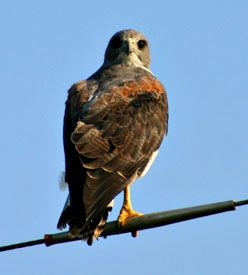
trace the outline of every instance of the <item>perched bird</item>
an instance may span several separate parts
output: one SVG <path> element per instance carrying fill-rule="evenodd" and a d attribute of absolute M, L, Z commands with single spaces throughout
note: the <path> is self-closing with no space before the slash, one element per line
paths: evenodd
<path fill-rule="evenodd" d="M 143 215 L 133 210 L 130 197 L 130 185 L 138 178 L 142 176 L 147 172 L 156 156 L 163 138 L 167 132 L 168 118 L 168 110 L 167 97 L 164 87 L 149 69 L 150 60 L 149 45 L 147 40 L 141 33 L 134 30 L 129 29 L 116 32 L 109 42 L 105 54 L 104 62 L 100 69 L 87 79 L 74 84 L 69 90 L 65 109 L 63 133 L 65 157 L 65 180 L 68 184 L 69 190 L 69 195 L 59 220 L 57 227 L 61 229 L 69 225 L 69 236 L 74 237 L 82 237 L 91 245 L 94 239 L 100 235 L 104 228 L 108 214 L 112 207 L 112 201 L 117 194 L 124 191 L 124 202 L 117 221 L 121 227 L 128 218 Z"/>

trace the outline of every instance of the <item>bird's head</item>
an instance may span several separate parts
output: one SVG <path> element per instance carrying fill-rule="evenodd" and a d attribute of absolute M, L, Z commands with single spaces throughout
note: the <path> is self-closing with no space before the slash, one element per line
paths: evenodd
<path fill-rule="evenodd" d="M 103 66 L 108 66 L 120 64 L 124 64 L 132 66 L 141 67 L 145 69 L 149 69 L 150 59 L 150 55 L 148 42 L 144 35 L 139 32 L 134 30 L 129 29 L 120 31 L 113 35 L 108 44 L 105 54 L 104 62 Z"/>

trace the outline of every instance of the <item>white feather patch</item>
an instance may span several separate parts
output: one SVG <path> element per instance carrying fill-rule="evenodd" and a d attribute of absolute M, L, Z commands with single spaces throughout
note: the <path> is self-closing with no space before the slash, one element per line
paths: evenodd
<path fill-rule="evenodd" d="M 155 151 L 154 151 L 152 155 L 149 160 L 149 161 L 146 166 L 142 173 L 139 177 L 142 177 L 147 173 L 156 157 L 159 151 L 159 150 Z"/>
<path fill-rule="evenodd" d="M 65 191 L 67 189 L 68 185 L 65 181 L 65 172 L 64 171 L 62 172 L 61 173 L 59 177 L 59 187 L 61 191 Z"/>

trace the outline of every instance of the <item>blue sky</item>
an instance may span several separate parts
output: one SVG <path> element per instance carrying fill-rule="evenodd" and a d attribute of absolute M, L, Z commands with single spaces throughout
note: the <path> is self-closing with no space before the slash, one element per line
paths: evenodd
<path fill-rule="evenodd" d="M 62 121 L 67 91 L 71 84 L 92 74 L 102 64 L 104 51 L 110 37 L 117 31 L 127 28 L 134 28 L 144 33 L 150 40 L 153 72 L 164 84 L 168 92 L 170 113 L 169 133 L 161 148 L 160 153 L 148 175 L 134 184 L 132 191 L 133 203 L 136 210 L 146 213 L 232 199 L 248 199 L 248 148 L 247 144 L 248 92 L 247 78 L 248 62 L 248 16 L 248 2 L 244 0 L 196 1 L 100 1 L 21 1 L 1 0 L 0 5 L 0 65 L 1 97 L 0 120 L 1 126 L 0 145 L 1 185 L 1 228 L 0 241 L 1 245 L 40 238 L 46 233 L 56 232 L 56 224 L 67 193 L 59 191 L 58 180 L 64 165 L 62 141 Z M 1 253 L 0 260 L 0 274 L 7 274 L 97 274 L 174 274 L 178 275 L 241 274 L 247 272 L 248 207 L 242 207 L 236 211 L 141 232 L 136 240 L 127 235 L 110 237 L 106 240 L 101 239 L 90 248 L 80 241 L 47 248 L 40 246 Z M 115 219 L 118 214 L 122 197 L 116 199 L 116 206 L 109 220 Z"/>

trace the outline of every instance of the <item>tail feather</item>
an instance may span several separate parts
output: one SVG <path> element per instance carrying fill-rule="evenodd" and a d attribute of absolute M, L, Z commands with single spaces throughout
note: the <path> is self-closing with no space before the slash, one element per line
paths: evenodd
<path fill-rule="evenodd" d="M 92 222 L 87 225 L 84 225 L 83 228 L 79 228 L 76 226 L 72 224 L 70 224 L 71 216 L 72 216 L 71 209 L 70 201 L 70 197 L 69 194 L 65 203 L 64 207 L 59 219 L 57 226 L 57 228 L 62 230 L 62 229 L 66 228 L 67 225 L 70 225 L 69 235 L 72 239 L 76 237 L 82 238 L 83 240 L 87 241 L 88 246 L 93 244 L 93 240 L 98 239 L 98 238 L 101 234 L 102 233 L 107 222 L 108 216 L 109 214 L 112 210 L 114 204 L 114 200 L 111 201 L 108 205 L 103 213 L 95 218 Z"/>
<path fill-rule="evenodd" d="M 105 210 L 98 218 L 98 222 L 96 227 L 92 227 L 95 229 L 89 230 L 86 234 L 86 236 L 82 239 L 86 240 L 88 245 L 90 246 L 94 243 L 92 242 L 99 237 L 103 231 L 107 222 L 108 216 L 109 214 L 112 210 L 114 202 L 114 200 L 112 200 L 108 206 L 107 206 Z"/>
<path fill-rule="evenodd" d="M 62 229 L 66 228 L 67 224 L 69 224 L 70 219 L 71 215 L 70 199 L 70 195 L 69 194 L 67 198 L 63 209 L 58 222 L 57 224 L 57 228 L 62 230 Z"/>

